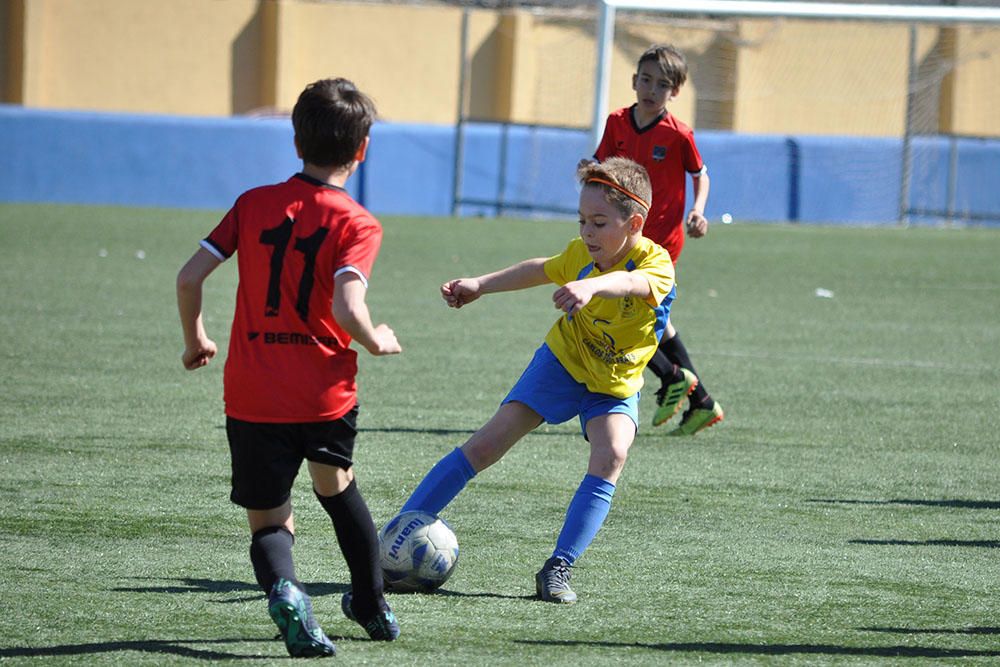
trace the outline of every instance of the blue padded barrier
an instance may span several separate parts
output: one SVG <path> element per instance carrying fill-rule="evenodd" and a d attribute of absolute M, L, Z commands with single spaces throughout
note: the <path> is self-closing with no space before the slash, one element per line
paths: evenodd
<path fill-rule="evenodd" d="M 301 167 L 292 147 L 292 133 L 288 120 L 258 119 L 220 119 L 29 110 L 0 106 L 0 201 L 42 202 L 202 208 L 228 208 L 241 192 L 253 186 L 283 180 Z"/>
<path fill-rule="evenodd" d="M 301 167 L 293 148 L 289 119 L 205 118 L 39 110 L 0 105 L 0 201 L 70 203 L 226 209 L 247 188 L 284 180 Z M 727 212 L 737 220 L 818 222 L 840 224 L 895 224 L 899 218 L 902 142 L 899 138 L 757 135 L 705 130 L 695 134 L 712 182 L 707 214 L 714 221 Z M 585 130 L 471 122 L 465 126 L 460 215 L 574 216 L 578 198 L 574 175 L 577 162 L 594 151 Z M 457 130 L 451 126 L 381 122 L 374 125 L 368 159 L 348 184 L 348 191 L 376 214 L 445 216 L 452 213 Z M 913 222 L 937 222 L 951 217 L 1000 227 L 1000 140 L 920 136 L 913 138 L 909 205 Z"/>
<path fill-rule="evenodd" d="M 970 218 L 988 221 L 992 218 L 993 223 L 1000 225 L 1000 140 L 990 139 L 958 138 L 957 143 L 958 158 L 957 163 L 956 203 L 955 207 L 959 212 L 968 214 Z"/>
<path fill-rule="evenodd" d="M 773 221 L 795 221 L 799 219 L 799 206 L 797 197 L 798 173 L 793 167 L 796 144 L 783 136 L 759 135 L 736 135 L 728 132 L 703 131 L 696 132 L 695 139 L 709 174 L 710 190 L 706 213 L 713 221 L 726 212 L 738 220 Z M 689 178 L 686 197 L 688 208 L 694 199 Z"/>
<path fill-rule="evenodd" d="M 369 151 L 363 174 L 364 204 L 376 214 L 445 216 L 451 214 L 454 166 L 455 134 L 453 127 L 402 123 L 380 123 L 373 126 Z"/>

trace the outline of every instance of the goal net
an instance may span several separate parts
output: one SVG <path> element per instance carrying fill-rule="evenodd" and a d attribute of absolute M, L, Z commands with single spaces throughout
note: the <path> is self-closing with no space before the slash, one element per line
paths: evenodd
<path fill-rule="evenodd" d="M 1000 8 L 800 2 L 606 0 L 595 10 L 538 9 L 505 27 L 520 52 L 510 86 L 512 92 L 503 169 L 501 198 L 510 210 L 530 211 L 536 201 L 541 213 L 575 208 L 575 191 L 565 188 L 578 159 L 594 151 L 607 112 L 635 102 L 630 80 L 638 58 L 652 43 L 671 43 L 687 57 L 690 75 L 679 96 L 667 105 L 670 112 L 692 127 L 713 181 L 709 217 L 729 214 L 735 219 L 867 224 L 901 223 L 1000 224 L 1000 75 Z"/>

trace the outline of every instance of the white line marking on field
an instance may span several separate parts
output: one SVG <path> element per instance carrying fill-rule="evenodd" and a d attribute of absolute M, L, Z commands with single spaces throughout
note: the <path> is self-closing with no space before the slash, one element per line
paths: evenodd
<path fill-rule="evenodd" d="M 974 373 L 993 372 L 1000 372 L 1000 368 L 981 364 L 955 364 L 944 361 L 926 360 L 896 360 L 876 358 L 858 358 L 827 356 L 811 356 L 783 355 L 760 352 L 717 351 L 697 350 L 694 355 L 708 355 L 726 357 L 756 359 L 794 363 L 799 362 L 807 362 L 840 365 L 898 368 L 931 369 L 942 369 Z"/>

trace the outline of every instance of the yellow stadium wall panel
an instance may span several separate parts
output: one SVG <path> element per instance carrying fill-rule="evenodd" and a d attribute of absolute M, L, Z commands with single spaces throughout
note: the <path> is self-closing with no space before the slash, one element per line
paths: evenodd
<path fill-rule="evenodd" d="M 393 121 L 452 122 L 456 114 L 458 94 L 461 10 L 453 8 L 426 8 L 421 6 L 332 3 L 281 2 L 277 24 L 276 98 L 279 108 L 291 109 L 304 84 L 324 77 L 341 76 L 350 79 L 374 98 L 382 118 Z"/>
<path fill-rule="evenodd" d="M 950 82 L 950 95 L 943 96 L 948 109 L 943 114 L 948 120 L 943 130 L 957 134 L 976 136 L 1000 136 L 1000 28 L 988 27 L 971 28 L 964 27 L 956 30 L 954 58 L 955 66 Z"/>
<path fill-rule="evenodd" d="M 137 2 L 133 0 L 33 0 L 25 3 L 25 31 L 23 104 L 36 107 L 215 115 L 232 113 L 234 102 L 234 81 L 243 83 L 247 77 L 238 68 L 258 69 L 256 61 L 245 63 L 257 53 L 257 44 L 248 44 L 243 31 L 252 28 L 258 4 L 255 0 L 171 0 L 163 2 Z"/>
<path fill-rule="evenodd" d="M 909 28 L 905 26 L 867 25 L 851 22 L 818 22 L 783 20 L 741 20 L 741 40 L 734 95 L 734 130 L 744 132 L 803 134 L 836 134 L 874 136 L 898 136 L 904 132 L 908 80 Z"/>

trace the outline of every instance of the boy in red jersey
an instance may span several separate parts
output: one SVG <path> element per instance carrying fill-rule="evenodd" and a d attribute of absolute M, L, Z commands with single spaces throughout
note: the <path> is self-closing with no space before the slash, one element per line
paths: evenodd
<path fill-rule="evenodd" d="M 400 627 L 383 596 L 376 527 L 354 479 L 352 459 L 358 409 L 356 399 L 357 353 L 349 347 L 353 339 L 373 355 L 391 355 L 402 351 L 394 333 L 386 324 L 373 325 L 365 299 L 369 277 L 380 246 L 382 230 L 377 220 L 347 194 L 343 187 L 365 156 L 376 111 L 371 100 L 346 79 L 326 79 L 311 84 L 301 93 L 292 113 L 294 142 L 304 168 L 285 182 L 245 191 L 181 270 L 177 279 L 177 299 L 185 343 L 182 362 L 190 371 L 208 364 L 218 351 L 202 323 L 202 286 L 207 277 L 226 259 L 238 252 L 239 284 L 224 377 L 224 396 L 232 469 L 231 500 L 246 509 L 251 533 L 250 556 L 256 579 L 268 597 L 269 613 L 279 629 L 291 656 L 332 656 L 336 649 L 313 617 L 310 600 L 295 574 L 292 554 L 294 523 L 289 493 L 304 458 L 307 462 L 315 494 L 333 522 L 338 542 L 350 570 L 352 589 L 342 600 L 344 613 L 364 627 L 372 639 L 394 640 Z"/>
<path fill-rule="evenodd" d="M 676 97 L 687 78 L 687 64 L 682 55 L 672 46 L 652 46 L 639 59 L 631 84 L 638 101 L 629 107 L 615 111 L 609 115 L 603 136 L 594 156 L 599 162 L 615 155 L 630 158 L 646 168 L 652 184 L 652 206 L 643 230 L 644 235 L 667 249 L 676 265 L 685 242 L 685 229 L 692 238 L 699 238 L 707 234 L 708 222 L 704 215 L 709 189 L 707 171 L 696 146 L 692 130 L 666 111 L 666 103 Z M 672 436 L 693 435 L 723 419 L 723 409 L 708 393 L 696 372 L 685 347 L 672 324 L 668 322 L 666 331 L 654 356 L 647 365 L 661 380 L 661 387 L 657 392 L 658 408 L 653 417 L 653 426 L 663 424 L 678 412 L 684 398 L 690 395 L 690 404 L 678 427 L 668 434 Z M 685 219 L 686 173 L 692 177 L 694 202 Z"/>

